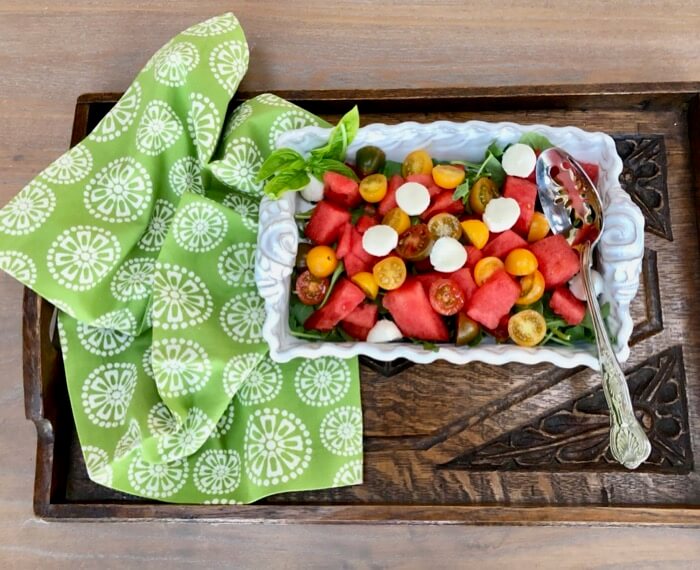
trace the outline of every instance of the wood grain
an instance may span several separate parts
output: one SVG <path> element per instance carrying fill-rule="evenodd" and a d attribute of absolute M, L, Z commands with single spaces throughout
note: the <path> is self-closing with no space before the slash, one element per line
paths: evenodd
<path fill-rule="evenodd" d="M 26 2 L 1 0 L 0 11 L 0 203 L 5 203 L 20 187 L 68 145 L 76 95 L 92 91 L 122 91 L 151 53 L 173 34 L 195 21 L 231 8 L 240 16 L 251 44 L 253 64 L 244 85 L 249 90 L 376 88 L 446 87 L 624 81 L 700 81 L 699 46 L 700 5 L 694 1 L 653 2 L 554 2 L 539 0 L 526 4 L 506 1 L 493 6 L 475 2 L 369 2 L 297 1 L 291 9 L 273 1 L 212 2 L 122 0 L 110 3 L 87 1 Z M 414 568 L 430 564 L 445 567 L 471 565 L 498 568 L 527 562 L 538 567 L 693 567 L 700 558 L 700 539 L 696 529 L 449 528 L 364 528 L 226 526 L 152 523 L 89 525 L 72 523 L 48 524 L 33 519 L 31 512 L 35 430 L 23 417 L 21 375 L 21 286 L 0 274 L 0 404 L 0 559 L 5 567 L 112 567 L 141 564 L 172 567 L 254 567 L 303 565 L 310 568 L 348 566 Z M 583 31 L 572 30 L 567 18 L 577 21 Z M 662 253 L 660 263 L 672 261 L 668 253 Z M 687 303 L 676 308 L 687 312 Z"/>

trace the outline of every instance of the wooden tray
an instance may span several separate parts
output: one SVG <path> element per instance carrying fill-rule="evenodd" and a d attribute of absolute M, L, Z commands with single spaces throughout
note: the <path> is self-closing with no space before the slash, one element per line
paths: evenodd
<path fill-rule="evenodd" d="M 694 463 L 700 441 L 700 311 L 697 294 L 700 271 L 698 240 L 698 172 L 700 168 L 700 84 L 656 84 L 405 91 L 289 92 L 280 95 L 332 120 L 357 101 L 364 123 L 474 119 L 575 126 L 614 134 L 625 166 L 623 184 L 646 216 L 646 249 L 642 286 L 632 308 L 635 322 L 631 358 L 625 367 L 635 406 L 654 446 L 649 460 L 633 473 L 612 462 L 608 449 L 608 416 L 598 376 L 586 369 L 560 370 L 548 365 L 465 366 L 362 362 L 362 383 L 365 429 L 365 484 L 351 488 L 280 495 L 250 506 L 183 506 L 163 504 L 117 493 L 88 481 L 67 397 L 63 365 L 52 331 L 52 305 L 27 290 L 24 297 L 24 374 L 27 417 L 37 423 L 38 441 L 34 507 L 37 515 L 51 519 L 119 520 L 126 519 L 204 519 L 237 522 L 487 523 L 492 524 L 547 524 L 552 523 L 700 525 L 700 477 Z M 118 94 L 91 94 L 78 99 L 72 143 L 78 143 L 118 99 Z"/>

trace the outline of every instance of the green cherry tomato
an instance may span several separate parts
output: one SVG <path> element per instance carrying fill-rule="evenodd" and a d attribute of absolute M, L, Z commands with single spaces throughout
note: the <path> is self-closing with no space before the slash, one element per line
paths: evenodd
<path fill-rule="evenodd" d="M 382 171 L 386 163 L 386 157 L 384 151 L 377 147 L 369 145 L 371 146 L 365 146 L 359 149 L 356 154 L 356 166 L 360 177 L 364 177 Z"/>
<path fill-rule="evenodd" d="M 480 331 L 480 325 L 469 317 L 463 311 L 458 314 L 457 333 L 456 344 L 459 346 L 467 345 L 477 337 Z"/>

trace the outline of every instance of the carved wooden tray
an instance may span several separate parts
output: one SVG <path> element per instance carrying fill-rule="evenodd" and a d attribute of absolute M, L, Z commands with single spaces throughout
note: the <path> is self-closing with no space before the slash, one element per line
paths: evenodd
<path fill-rule="evenodd" d="M 222 521 L 541 524 L 556 523 L 700 525 L 700 477 L 694 462 L 700 443 L 700 304 L 697 300 L 700 260 L 698 240 L 700 149 L 700 84 L 657 84 L 404 91 L 290 92 L 279 94 L 333 121 L 354 102 L 359 103 L 364 122 L 384 122 L 476 119 L 579 126 L 612 134 L 625 164 L 623 184 L 646 216 L 646 247 L 642 287 L 631 308 L 635 322 L 631 358 L 625 367 L 635 406 L 653 445 L 651 456 L 636 472 L 628 472 L 613 462 L 608 450 L 608 414 L 598 376 L 587 369 L 561 370 L 548 365 L 412 365 L 404 360 L 386 364 L 363 359 L 362 383 L 365 429 L 365 484 L 356 487 L 276 496 L 251 506 L 188 506 L 164 504 L 114 492 L 88 480 L 71 414 L 57 339 L 52 338 L 52 305 L 26 290 L 24 312 L 24 374 L 27 417 L 37 423 L 38 443 L 34 506 L 38 516 L 54 519 L 205 519 Z M 117 100 L 118 94 L 94 94 L 78 98 L 72 143 L 78 143 Z"/>

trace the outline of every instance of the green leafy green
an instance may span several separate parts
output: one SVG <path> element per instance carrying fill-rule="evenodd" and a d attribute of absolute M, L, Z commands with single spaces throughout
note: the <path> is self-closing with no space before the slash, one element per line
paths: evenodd
<path fill-rule="evenodd" d="M 288 168 L 298 161 L 304 162 L 302 155 L 292 149 L 286 148 L 281 148 L 272 152 L 263 163 L 257 176 L 257 181 L 263 181 L 270 177 L 278 171 Z"/>
<path fill-rule="evenodd" d="M 356 135 L 359 128 L 359 114 L 358 107 L 354 106 L 350 111 L 343 116 L 331 132 L 328 143 L 322 147 L 311 151 L 311 156 L 315 158 L 328 158 L 340 161 L 344 161 L 347 148 Z"/>
<path fill-rule="evenodd" d="M 344 265 L 342 261 L 338 263 L 338 264 L 331 277 L 330 283 L 328 289 L 324 298 L 322 302 L 319 306 L 320 309 L 326 304 L 337 281 L 343 272 L 344 270 Z"/>
<path fill-rule="evenodd" d="M 279 198 L 285 192 L 289 190 L 296 190 L 304 187 L 308 184 L 310 180 L 309 176 L 305 170 L 286 169 L 281 171 L 273 178 L 267 182 L 264 188 L 265 193 L 274 198 Z"/>
<path fill-rule="evenodd" d="M 452 161 L 451 164 L 459 164 L 465 166 L 466 176 L 464 182 L 455 189 L 452 196 L 453 200 L 462 200 L 466 207 L 468 206 L 471 189 L 476 181 L 483 176 L 487 176 L 492 179 L 500 189 L 505 179 L 506 174 L 501 165 L 500 158 L 503 154 L 502 150 L 494 141 L 487 149 L 482 163 L 475 163 L 467 161 Z"/>
<path fill-rule="evenodd" d="M 482 173 L 490 177 L 496 184 L 500 188 L 505 180 L 505 172 L 498 158 L 488 150 L 482 166 Z"/>
<path fill-rule="evenodd" d="M 439 347 L 434 343 L 418 339 L 411 337 L 407 337 L 411 342 L 415 344 L 420 345 L 426 350 L 430 351 L 435 352 L 439 351 Z"/>
<path fill-rule="evenodd" d="M 489 152 L 494 158 L 495 158 L 500 161 L 504 153 L 504 149 L 501 149 L 495 141 L 487 148 L 487 156 Z"/>
<path fill-rule="evenodd" d="M 319 179 L 323 179 L 323 174 L 328 171 L 336 172 L 354 180 L 358 182 L 358 178 L 354 171 L 344 163 L 338 160 L 325 158 L 317 158 L 311 157 L 308 162 L 309 168 L 314 176 Z"/>
<path fill-rule="evenodd" d="M 402 164 L 403 163 L 389 160 L 386 160 L 385 165 L 382 172 L 388 179 L 397 174 L 401 175 L 402 168 Z"/>
<path fill-rule="evenodd" d="M 297 220 L 309 220 L 312 216 L 315 209 L 316 208 L 312 208 L 304 212 L 298 212 L 294 214 L 294 218 Z"/>
<path fill-rule="evenodd" d="M 567 346 L 571 346 L 575 343 L 583 343 L 596 344 L 595 333 L 589 309 L 583 319 L 578 325 L 570 325 L 563 319 L 558 316 L 549 308 L 548 295 L 533 306 L 538 305 L 542 308 L 539 312 L 544 316 L 547 328 L 547 333 L 540 344 L 546 344 L 550 342 Z M 601 314 L 605 320 L 610 313 L 610 304 L 606 303 L 601 306 Z"/>
<path fill-rule="evenodd" d="M 289 321 L 290 332 L 294 337 L 310 340 L 315 340 L 331 342 L 339 342 L 344 340 L 339 328 L 326 332 L 305 329 L 303 324 L 315 310 L 313 306 L 303 304 L 295 294 L 292 294 L 290 298 Z"/>
<path fill-rule="evenodd" d="M 535 132 L 529 132 L 523 134 L 518 142 L 529 146 L 535 150 L 544 150 L 550 148 L 554 146 L 545 136 Z"/>

